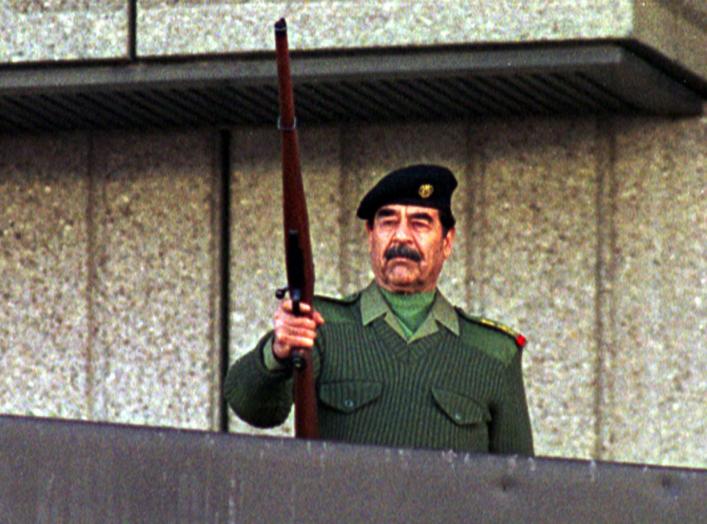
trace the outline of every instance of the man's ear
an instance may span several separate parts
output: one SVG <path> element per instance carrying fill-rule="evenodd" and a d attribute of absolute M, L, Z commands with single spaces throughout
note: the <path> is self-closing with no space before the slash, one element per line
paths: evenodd
<path fill-rule="evenodd" d="M 368 220 L 366 220 L 364 224 L 368 242 L 369 254 L 372 250 L 373 240 L 373 228 Z"/>
<path fill-rule="evenodd" d="M 446 235 L 443 240 L 443 252 L 445 259 L 449 257 L 452 251 L 453 244 L 455 237 L 455 228 L 453 227 L 448 230 Z"/>

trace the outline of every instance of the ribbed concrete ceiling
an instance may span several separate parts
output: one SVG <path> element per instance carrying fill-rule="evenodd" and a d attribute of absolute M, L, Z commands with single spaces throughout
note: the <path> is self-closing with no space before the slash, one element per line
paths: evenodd
<path fill-rule="evenodd" d="M 704 82 L 694 79 L 689 87 L 665 73 L 665 64 L 657 65 L 617 44 L 546 46 L 542 47 L 455 48 L 407 51 L 386 50 L 332 54 L 297 54 L 292 57 L 297 112 L 300 123 L 407 121 L 411 120 L 444 120 L 486 116 L 614 113 L 684 115 L 701 113 Z M 49 65 L 0 69 L 0 132 L 89 129 L 160 128 L 275 123 L 277 116 L 277 93 L 273 55 L 245 57 L 193 58 L 163 62 L 153 61 L 119 64 Z"/>

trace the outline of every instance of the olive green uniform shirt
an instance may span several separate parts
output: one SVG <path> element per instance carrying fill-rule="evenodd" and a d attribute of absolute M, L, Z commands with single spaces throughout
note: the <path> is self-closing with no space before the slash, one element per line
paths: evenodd
<path fill-rule="evenodd" d="M 313 355 L 321 438 L 358 443 L 533 455 L 533 444 L 522 378 L 521 353 L 511 336 L 456 309 L 438 292 L 426 318 L 409 337 L 376 286 L 372 284 L 360 293 L 343 300 L 315 297 L 314 306 L 326 320 L 319 328 Z M 250 424 L 260 427 L 273 427 L 285 421 L 292 406 L 292 373 L 278 364 L 271 355 L 272 333 L 267 333 L 253 350 L 234 363 L 225 380 L 225 396 L 237 415 Z"/>

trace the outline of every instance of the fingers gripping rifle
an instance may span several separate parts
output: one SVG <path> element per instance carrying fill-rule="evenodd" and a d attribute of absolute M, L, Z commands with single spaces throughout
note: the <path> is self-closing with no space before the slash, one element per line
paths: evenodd
<path fill-rule="evenodd" d="M 302 302 L 312 305 L 315 279 L 309 231 L 306 201 L 300 168 L 299 153 L 289 55 L 286 22 L 281 18 L 275 25 L 276 52 L 279 90 L 279 104 L 280 114 L 278 125 L 282 138 L 283 203 L 286 263 L 288 287 L 284 290 L 278 290 L 278 298 L 284 298 L 284 291 L 288 291 L 293 304 L 293 312 L 297 315 L 302 314 L 298 305 Z M 294 348 L 292 354 L 294 380 L 295 434 L 297 438 L 318 438 L 317 405 L 312 363 L 311 350 L 307 348 Z"/>

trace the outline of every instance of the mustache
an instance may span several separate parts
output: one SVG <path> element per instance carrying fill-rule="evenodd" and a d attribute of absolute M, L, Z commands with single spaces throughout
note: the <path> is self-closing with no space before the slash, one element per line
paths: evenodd
<path fill-rule="evenodd" d="M 414 249 L 408 246 L 404 245 L 394 245 L 387 249 L 384 254 L 387 261 L 393 258 L 400 257 L 407 258 L 418 263 L 422 258 L 420 253 Z"/>

